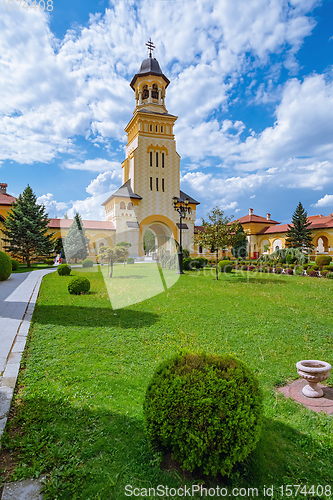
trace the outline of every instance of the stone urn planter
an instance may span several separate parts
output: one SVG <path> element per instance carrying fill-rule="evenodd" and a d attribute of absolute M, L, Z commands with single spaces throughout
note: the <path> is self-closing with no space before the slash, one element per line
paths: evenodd
<path fill-rule="evenodd" d="M 296 365 L 297 370 L 299 375 L 305 379 L 309 383 L 302 390 L 303 395 L 310 398 L 317 398 L 323 396 L 323 392 L 322 388 L 317 384 L 329 378 L 332 367 L 329 363 L 323 361 L 313 360 L 302 360 L 304 361 L 299 361 Z"/>

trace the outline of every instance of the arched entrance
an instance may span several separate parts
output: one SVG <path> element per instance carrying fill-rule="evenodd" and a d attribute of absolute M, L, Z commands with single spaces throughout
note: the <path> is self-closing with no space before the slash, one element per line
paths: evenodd
<path fill-rule="evenodd" d="M 329 246 L 328 239 L 326 236 L 322 235 L 318 237 L 317 237 L 315 245 L 316 249 L 316 252 L 321 254 L 322 253 L 327 253 L 329 250 Z"/>
<path fill-rule="evenodd" d="M 173 237 L 173 232 L 169 226 L 159 221 L 146 225 L 143 233 L 142 246 L 147 260 L 151 260 L 156 261 L 161 259 L 163 255 L 173 255 L 177 249 L 175 241 Z"/>

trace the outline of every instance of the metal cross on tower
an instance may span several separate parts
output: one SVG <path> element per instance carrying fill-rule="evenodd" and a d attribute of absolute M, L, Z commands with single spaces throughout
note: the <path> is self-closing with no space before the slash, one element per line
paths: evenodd
<path fill-rule="evenodd" d="M 147 44 L 146 42 L 146 47 L 147 45 L 149 51 L 149 55 L 150 59 L 152 57 L 152 53 L 155 48 L 155 47 L 152 42 L 151 39 L 151 37 L 148 42 Z"/>

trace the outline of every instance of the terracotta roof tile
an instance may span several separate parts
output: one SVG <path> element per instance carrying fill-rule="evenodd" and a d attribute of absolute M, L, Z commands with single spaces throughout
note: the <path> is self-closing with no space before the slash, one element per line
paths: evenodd
<path fill-rule="evenodd" d="M 16 198 L 6 193 L 0 193 L 0 205 L 10 205 L 14 202 L 16 202 Z"/>
<path fill-rule="evenodd" d="M 114 224 L 110 221 L 101 221 L 83 220 L 83 225 L 86 230 L 92 229 L 115 230 Z M 53 229 L 69 229 L 74 219 L 50 219 L 49 227 Z"/>

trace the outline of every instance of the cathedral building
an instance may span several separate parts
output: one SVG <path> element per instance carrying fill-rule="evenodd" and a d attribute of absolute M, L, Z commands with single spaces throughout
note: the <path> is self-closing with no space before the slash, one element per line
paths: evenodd
<path fill-rule="evenodd" d="M 125 129 L 127 137 L 126 157 L 122 164 L 122 177 L 123 185 L 104 202 L 106 221 L 112 222 L 116 230 L 116 243 L 123 241 L 131 243 L 131 254 L 144 258 L 143 239 L 146 230 L 151 230 L 155 236 L 155 247 L 170 253 L 174 250 L 174 240 L 179 241 L 180 219 L 174 208 L 173 198 L 177 198 L 177 207 L 187 199 L 189 210 L 182 222 L 183 247 L 193 252 L 194 224 L 196 217 L 196 206 L 200 203 L 180 190 L 180 157 L 176 149 L 174 125 L 178 117 L 169 113 L 165 105 L 167 87 L 171 83 L 163 73 L 158 62 L 152 55 L 153 46 L 149 41 L 149 57 L 143 61 L 139 70 L 134 76 L 130 84 L 135 96 L 135 108 L 131 119 Z"/>

